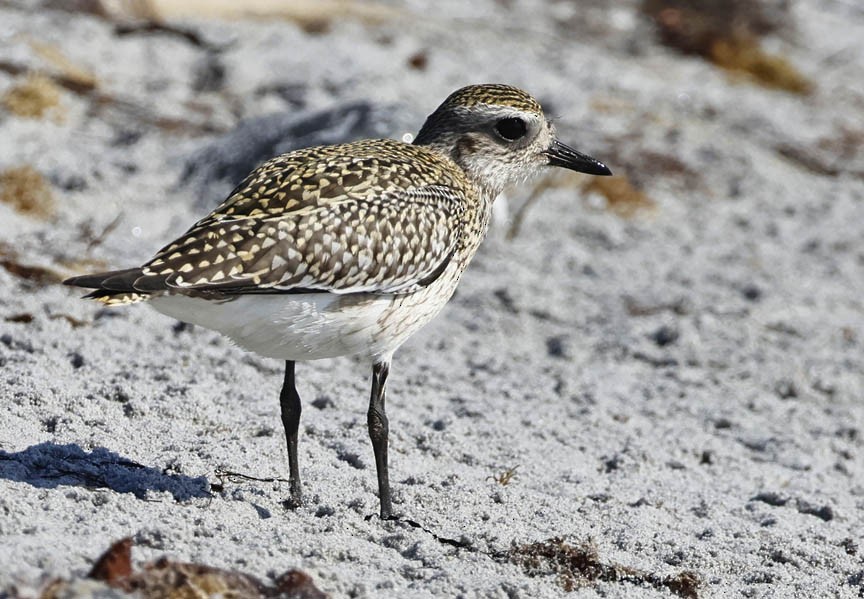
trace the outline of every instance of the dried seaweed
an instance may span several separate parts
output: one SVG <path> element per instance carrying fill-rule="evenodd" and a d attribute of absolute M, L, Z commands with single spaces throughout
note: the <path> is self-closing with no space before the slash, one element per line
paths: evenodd
<path fill-rule="evenodd" d="M 609 564 L 602 561 L 595 546 L 589 542 L 577 546 L 566 543 L 562 538 L 556 537 L 544 541 L 513 547 L 509 553 L 509 560 L 523 567 L 530 577 L 555 575 L 557 584 L 567 592 L 598 582 L 625 582 L 640 586 L 648 585 L 658 589 L 664 588 L 685 599 L 697 599 L 701 581 L 698 575 L 691 571 L 684 571 L 672 576 L 663 576 L 616 564 Z"/>

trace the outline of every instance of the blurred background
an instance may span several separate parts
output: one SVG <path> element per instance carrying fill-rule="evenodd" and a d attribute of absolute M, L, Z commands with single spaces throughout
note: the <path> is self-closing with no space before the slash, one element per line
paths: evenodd
<path fill-rule="evenodd" d="M 139 199 L 138 182 L 160 177 L 162 186 L 149 190 L 170 205 L 189 195 L 199 211 L 215 205 L 258 161 L 295 147 L 377 136 L 399 137 L 416 132 L 423 119 L 452 89 L 475 82 L 509 82 L 531 91 L 557 119 L 564 139 L 612 164 L 619 177 L 599 180 L 564 175 L 543 185 L 583 187 L 592 204 L 625 217 L 654 210 L 662 191 L 685 192 L 691 197 L 738 197 L 754 185 L 753 169 L 764 153 L 810 174 L 863 176 L 861 5 L 855 1 L 731 0 L 623 0 L 601 3 L 576 0 L 497 0 L 438 3 L 346 0 L 255 0 L 244 3 L 196 0 L 4 0 L 0 45 L 0 101 L 4 150 L 0 159 L 0 199 L 17 214 L 48 218 L 69 203 L 57 199 L 111 189 L 100 202 L 104 216 L 120 214 L 127 195 Z M 123 224 L 121 233 L 164 236 L 147 226 Z M 504 211 L 512 236 L 521 227 L 521 212 Z"/>

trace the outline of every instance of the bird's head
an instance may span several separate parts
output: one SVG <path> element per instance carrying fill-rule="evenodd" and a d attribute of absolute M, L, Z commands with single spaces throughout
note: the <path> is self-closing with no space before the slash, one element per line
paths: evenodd
<path fill-rule="evenodd" d="M 602 163 L 569 147 L 556 139 L 553 125 L 546 117 L 536 99 L 518 88 L 499 84 L 484 84 L 465 87 L 453 92 L 428 118 L 413 143 L 430 146 L 452 158 L 472 180 L 486 191 L 496 195 L 508 184 L 525 180 L 549 165 L 595 175 L 610 175 L 611 171 Z"/>

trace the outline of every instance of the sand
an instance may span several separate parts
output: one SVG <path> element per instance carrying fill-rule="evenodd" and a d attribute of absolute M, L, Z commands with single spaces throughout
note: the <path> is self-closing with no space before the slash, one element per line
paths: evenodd
<path fill-rule="evenodd" d="M 792 2 L 791 27 L 765 39 L 765 49 L 783 55 L 815 86 L 809 96 L 770 89 L 659 44 L 651 26 L 632 3 L 451 1 L 391 3 L 398 14 L 381 23 L 339 18 L 307 29 L 277 18 L 228 22 L 198 18 L 147 30 L 37 2 L 3 2 L 0 13 L 0 97 L 38 70 L 57 90 L 39 118 L 0 109 L 0 170 L 29 166 L 45 179 L 33 201 L 52 197 L 43 214 L 0 202 L 0 589 L 25 591 L 47 577 L 81 577 L 112 542 L 131 535 L 137 564 L 165 555 L 267 578 L 298 567 L 333 597 L 557 597 L 572 583 L 577 597 L 661 597 L 684 593 L 666 583 L 683 573 L 694 573 L 700 597 L 855 597 L 864 594 L 864 368 L 864 12 L 850 0 Z M 287 510 L 287 457 L 278 409 L 281 363 L 244 353 L 210 330 L 184 327 L 142 305 L 107 311 L 56 282 L 67 275 L 140 264 L 220 201 L 231 184 L 200 160 L 214 146 L 242 161 L 231 132 L 261 117 L 283 126 L 359 103 L 374 110 L 366 126 L 329 125 L 331 136 L 386 135 L 398 138 L 415 131 L 449 91 L 483 80 L 516 84 L 536 94 L 555 117 L 562 140 L 608 163 L 643 195 L 621 199 L 577 176 L 546 180 L 541 195 L 519 212 L 531 186 L 508 191 L 490 235 L 445 312 L 397 352 L 388 387 L 395 511 L 417 524 L 378 521 L 372 454 L 365 427 L 370 368 L 348 358 L 297 365 L 303 408 L 299 454 L 308 503 Z M 607 576 L 560 575 L 545 557 L 525 566 L 525 546 L 558 538 L 571 548 L 590 547 Z M 518 213 L 518 235 L 507 236 Z"/>

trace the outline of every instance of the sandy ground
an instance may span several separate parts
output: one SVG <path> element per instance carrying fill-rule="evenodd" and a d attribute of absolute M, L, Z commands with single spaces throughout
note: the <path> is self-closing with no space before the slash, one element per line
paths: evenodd
<path fill-rule="evenodd" d="M 659 597 L 685 593 L 667 582 L 688 571 L 696 575 L 699 597 L 861 597 L 864 593 L 864 373 L 864 11 L 853 0 L 793 1 L 789 29 L 765 40 L 767 50 L 785 55 L 815 87 L 809 96 L 768 89 L 659 44 L 649 24 L 630 3 L 449 1 L 430 11 L 423 2 L 392 3 L 396 14 L 378 24 L 344 18 L 306 29 L 281 19 L 183 22 L 159 31 L 119 26 L 101 17 L 12 1 L 0 5 L 0 97 L 28 81 L 28 71 L 45 72 L 56 105 L 40 118 L 0 110 L 0 169 L 32 167 L 36 181 L 22 186 L 37 202 L 40 179 L 54 203 L 39 214 L 15 208 L 20 191 L 4 193 L 0 218 L 0 587 L 25 589 L 48 576 L 81 577 L 110 542 L 131 535 L 137 563 L 164 555 L 266 577 L 299 567 L 333 597 L 554 597 L 573 581 L 577 597 Z M 356 102 L 388 107 L 372 119 L 379 135 L 403 136 L 456 87 L 483 80 L 514 83 L 536 94 L 556 117 L 561 139 L 605 161 L 645 194 L 618 207 L 577 177 L 554 179 L 524 213 L 517 236 L 505 235 L 527 189 L 516 190 L 445 313 L 397 352 L 390 381 L 391 464 L 397 512 L 423 526 L 378 521 L 372 456 L 365 427 L 369 369 L 348 359 L 301 364 L 297 372 L 304 405 L 299 454 L 309 503 L 295 512 L 285 509 L 287 461 L 278 410 L 281 364 L 244 353 L 207 329 L 185 328 L 142 305 L 108 312 L 55 282 L 60 276 L 140 263 L 219 201 L 229 182 L 188 176 L 188 165 L 242 121 L 281 112 L 284 120 Z M 572 576 L 543 557 L 525 566 L 525 545 L 560 538 L 571 547 L 591 546 L 606 573 L 632 569 L 631 576 Z"/>

